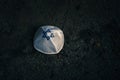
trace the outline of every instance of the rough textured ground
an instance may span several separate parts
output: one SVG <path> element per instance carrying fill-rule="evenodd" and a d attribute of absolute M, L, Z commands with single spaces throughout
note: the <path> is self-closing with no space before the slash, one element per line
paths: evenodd
<path fill-rule="evenodd" d="M 120 80 L 120 0 L 0 0 L 0 80 Z M 33 39 L 35 31 L 42 25 L 54 25 L 60 27 L 63 31 L 65 35 L 65 44 L 63 50 L 57 55 L 45 55 L 41 53 L 36 51 L 33 47 Z"/>

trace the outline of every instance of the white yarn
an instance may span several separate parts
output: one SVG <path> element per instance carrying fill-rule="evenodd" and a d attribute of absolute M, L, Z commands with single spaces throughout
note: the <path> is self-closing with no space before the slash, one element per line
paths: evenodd
<path fill-rule="evenodd" d="M 62 30 L 57 27 L 53 26 L 43 26 L 39 28 L 35 34 L 34 41 L 33 43 L 34 47 L 36 50 L 45 54 L 56 54 L 60 52 L 63 47 L 64 43 L 64 35 L 62 31 Z"/>

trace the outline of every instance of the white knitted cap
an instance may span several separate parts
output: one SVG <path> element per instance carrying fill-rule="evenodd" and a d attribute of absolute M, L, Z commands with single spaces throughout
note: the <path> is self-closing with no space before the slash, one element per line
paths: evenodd
<path fill-rule="evenodd" d="M 63 47 L 64 43 L 64 35 L 62 31 L 62 30 L 57 27 L 53 26 L 44 26 L 40 27 L 37 31 L 35 35 L 33 44 L 35 49 L 40 52 L 44 53 L 45 54 L 56 54 L 60 52 Z"/>

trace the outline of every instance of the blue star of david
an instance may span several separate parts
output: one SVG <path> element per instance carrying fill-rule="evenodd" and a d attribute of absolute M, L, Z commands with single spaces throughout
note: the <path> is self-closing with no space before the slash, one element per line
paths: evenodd
<path fill-rule="evenodd" d="M 43 35 L 42 36 L 42 37 L 47 39 L 48 40 L 51 38 L 55 37 L 54 36 L 50 29 L 46 30 L 47 31 L 42 30 Z M 50 33 L 50 35 L 46 34 L 49 33 Z"/>

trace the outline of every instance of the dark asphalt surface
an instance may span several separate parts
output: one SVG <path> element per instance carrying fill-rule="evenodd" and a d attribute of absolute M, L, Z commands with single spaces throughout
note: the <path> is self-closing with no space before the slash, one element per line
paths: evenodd
<path fill-rule="evenodd" d="M 120 0 L 0 0 L 0 80 L 120 80 Z M 53 25 L 57 26 L 63 30 L 65 37 L 65 43 L 64 47 L 60 53 L 56 55 L 46 55 L 36 51 L 33 47 L 33 40 L 34 34 L 38 28 L 43 25 Z"/>

